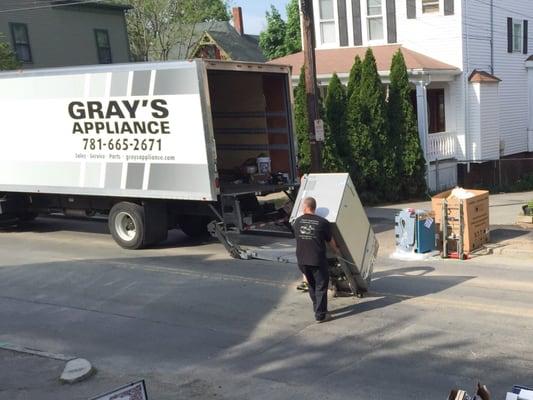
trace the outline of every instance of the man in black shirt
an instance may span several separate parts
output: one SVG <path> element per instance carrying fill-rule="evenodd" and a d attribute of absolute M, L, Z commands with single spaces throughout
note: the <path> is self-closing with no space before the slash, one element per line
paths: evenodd
<path fill-rule="evenodd" d="M 327 297 L 329 282 L 329 270 L 326 255 L 326 243 L 330 243 L 335 250 L 337 247 L 333 239 L 329 222 L 325 219 L 315 214 L 316 208 L 316 199 L 309 197 L 303 200 L 303 215 L 296 219 L 294 226 L 294 230 L 296 238 L 296 251 L 299 268 L 306 277 L 309 287 L 309 294 L 313 303 L 315 315 L 317 322 L 325 322 L 331 320 L 331 316 L 328 312 L 327 303 Z"/>

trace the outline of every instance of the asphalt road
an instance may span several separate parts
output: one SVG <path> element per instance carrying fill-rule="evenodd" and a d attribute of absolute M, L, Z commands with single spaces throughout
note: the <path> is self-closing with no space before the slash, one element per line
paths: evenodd
<path fill-rule="evenodd" d="M 179 231 L 173 232 L 168 242 L 156 249 L 130 252 L 118 248 L 108 235 L 105 223 L 57 219 L 40 219 L 26 230 L 0 231 L 0 341 L 90 359 L 99 373 L 87 382 L 75 386 L 60 385 L 55 377 L 58 362 L 0 351 L 0 399 L 84 399 L 137 379 L 146 379 L 151 399 L 351 399 L 355 400 L 442 399 L 457 385 L 470 391 L 479 380 L 491 387 L 495 399 L 502 399 L 513 384 L 533 384 L 533 355 L 530 348 L 533 335 L 533 260 L 510 261 L 500 258 L 482 258 L 466 262 L 402 262 L 379 258 L 370 295 L 363 299 L 339 298 L 330 303 L 336 319 L 328 324 L 314 324 L 309 298 L 293 289 L 299 275 L 294 265 L 231 260 L 218 243 L 190 243 Z"/>

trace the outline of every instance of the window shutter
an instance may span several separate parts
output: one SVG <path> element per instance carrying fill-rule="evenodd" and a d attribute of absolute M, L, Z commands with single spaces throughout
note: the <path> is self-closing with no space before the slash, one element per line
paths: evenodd
<path fill-rule="evenodd" d="M 416 0 L 408 0 L 406 1 L 407 7 L 407 18 L 410 19 L 416 19 Z"/>
<path fill-rule="evenodd" d="M 524 20 L 523 23 L 523 54 L 528 54 L 528 20 Z"/>
<path fill-rule="evenodd" d="M 448 16 L 449 15 L 454 15 L 454 0 L 444 0 L 444 15 Z"/>
<path fill-rule="evenodd" d="M 338 13 L 339 19 L 339 35 L 340 47 L 344 47 L 348 46 L 348 32 L 347 19 L 346 0 L 337 0 Z"/>
<path fill-rule="evenodd" d="M 360 0 L 352 0 L 353 28 L 354 46 L 361 46 L 363 42 L 362 41 L 362 33 L 361 10 L 361 5 Z"/>
<path fill-rule="evenodd" d="M 508 48 L 508 53 L 512 53 L 513 51 L 513 22 L 512 18 L 507 18 L 507 22 Z"/>
<path fill-rule="evenodd" d="M 396 43 L 397 41 L 396 13 L 395 4 L 395 0 L 386 0 L 387 24 L 387 39 L 388 43 Z"/>

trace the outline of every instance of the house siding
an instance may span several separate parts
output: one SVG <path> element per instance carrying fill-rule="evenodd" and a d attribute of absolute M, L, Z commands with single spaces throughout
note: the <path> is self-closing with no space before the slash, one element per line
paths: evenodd
<path fill-rule="evenodd" d="M 408 19 L 407 14 L 406 1 L 396 1 L 398 42 L 410 49 L 457 67 L 462 68 L 463 63 L 461 50 L 462 34 L 461 2 L 456 0 L 455 11 L 454 15 L 444 16 L 444 0 L 441 1 L 439 14 L 422 14 L 422 1 L 416 0 L 416 19 Z"/>
<path fill-rule="evenodd" d="M 468 158 L 471 160 L 481 160 L 481 95 L 481 84 L 471 84 L 468 89 L 469 97 L 469 139 L 468 145 L 470 157 Z"/>
<path fill-rule="evenodd" d="M 503 151 L 500 155 L 504 156 L 528 151 L 528 136 L 527 132 L 529 112 L 528 99 L 526 60 L 529 55 L 522 52 L 508 53 L 507 18 L 511 18 L 522 21 L 529 15 L 533 15 L 533 3 L 529 0 L 513 0 L 512 4 L 502 7 L 496 1 L 494 8 L 494 57 L 493 74 L 502 80 L 499 86 L 498 102 L 499 108 L 499 139 L 487 138 L 487 142 L 483 143 L 484 155 L 483 159 L 498 159 L 500 154 L 500 137 L 502 141 Z M 491 50 L 490 7 L 489 3 L 479 2 L 467 2 L 468 6 L 464 15 L 465 23 L 465 32 L 464 36 L 465 52 L 464 70 L 467 75 L 475 69 L 491 72 Z M 528 54 L 530 50 L 531 34 L 528 32 Z M 494 104 L 487 104 L 486 107 L 498 107 Z"/>
<path fill-rule="evenodd" d="M 9 23 L 27 23 L 33 62 L 24 65 L 24 68 L 39 68 L 99 64 L 94 29 L 103 29 L 108 31 L 109 35 L 113 63 L 130 62 L 128 38 L 124 14 L 121 10 L 111 10 L 92 8 L 85 6 L 69 6 L 66 7 L 45 8 L 15 12 L 0 13 L 0 33 L 4 33 L 4 40 L 12 45 Z M 17 4 L 8 2 L 1 4 L 0 9 L 15 9 Z"/>
<path fill-rule="evenodd" d="M 500 116 L 499 87 L 497 83 L 480 84 L 481 101 L 480 110 L 480 135 L 481 139 L 480 143 L 481 147 L 481 159 L 491 160 L 498 159 L 500 155 L 500 129 L 499 124 Z"/>

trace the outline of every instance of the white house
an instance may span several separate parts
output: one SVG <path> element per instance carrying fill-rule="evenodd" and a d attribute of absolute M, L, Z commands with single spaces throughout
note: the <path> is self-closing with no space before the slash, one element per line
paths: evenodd
<path fill-rule="evenodd" d="M 430 168 L 430 185 L 433 190 L 456 185 L 458 164 L 480 163 L 514 155 L 533 156 L 533 58 L 530 53 L 528 21 L 533 19 L 533 0 L 313 0 L 317 49 L 317 73 L 321 85 L 327 85 L 330 76 L 335 72 L 346 81 L 355 55 L 364 56 L 367 47 L 373 48 L 383 82 L 387 82 L 392 56 L 400 47 L 405 57 L 416 97 L 420 134 Z M 292 65 L 296 83 L 303 61 L 303 54 L 299 53 L 278 59 L 272 62 Z"/>

